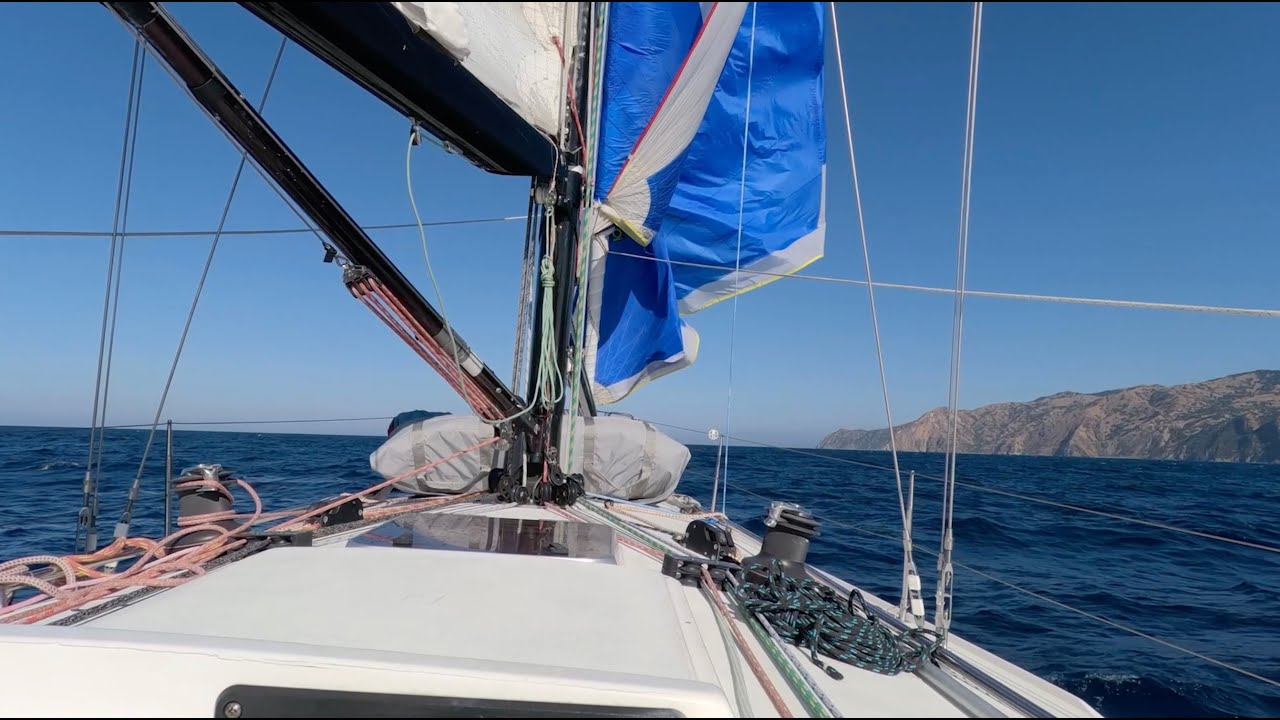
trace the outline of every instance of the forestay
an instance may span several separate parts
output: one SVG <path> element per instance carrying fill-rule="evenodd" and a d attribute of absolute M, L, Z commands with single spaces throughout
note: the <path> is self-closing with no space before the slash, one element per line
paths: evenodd
<path fill-rule="evenodd" d="M 597 403 L 617 403 L 641 384 L 688 366 L 697 357 L 698 335 L 681 317 L 803 267 L 822 256 L 824 239 L 825 137 L 823 95 L 824 14 L 820 3 L 711 3 L 704 17 L 699 3 L 640 3 L 613 4 L 609 10 L 599 112 L 585 362 Z M 697 263 L 714 268 L 696 268 L 672 263 Z"/>

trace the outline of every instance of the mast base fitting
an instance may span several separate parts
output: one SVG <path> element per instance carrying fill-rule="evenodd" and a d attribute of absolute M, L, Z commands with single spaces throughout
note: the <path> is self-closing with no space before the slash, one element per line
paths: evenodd
<path fill-rule="evenodd" d="M 520 505 L 527 504 L 532 499 L 529 490 L 509 473 L 504 473 L 497 482 L 496 491 L 499 500 L 505 502 L 512 502 Z"/>
<path fill-rule="evenodd" d="M 585 494 L 583 477 L 577 474 L 565 476 L 555 470 L 548 472 L 549 477 L 548 481 L 538 481 L 532 491 L 532 500 L 539 505 L 552 504 L 567 507 L 572 505 Z"/>
<path fill-rule="evenodd" d="M 820 534 L 820 523 L 811 513 L 794 503 L 772 501 L 763 522 L 767 528 L 763 538 L 762 548 L 759 554 L 745 559 L 742 564 L 749 581 L 759 582 L 768 576 L 774 563 L 778 564 L 784 573 L 798 580 L 803 580 L 807 575 L 806 561 L 811 539 Z"/>

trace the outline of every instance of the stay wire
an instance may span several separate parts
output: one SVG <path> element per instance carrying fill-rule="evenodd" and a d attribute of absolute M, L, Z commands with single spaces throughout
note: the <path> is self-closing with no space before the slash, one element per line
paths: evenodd
<path fill-rule="evenodd" d="M 114 344 L 118 319 L 118 308 L 121 289 L 127 238 L 123 234 L 127 229 L 128 216 L 131 204 L 131 192 L 134 166 L 136 155 L 138 129 L 140 125 L 141 107 L 147 56 L 143 55 L 138 68 L 138 89 L 134 100 L 133 125 L 129 147 L 129 158 L 118 231 L 120 239 L 116 261 L 110 325 L 108 336 L 106 362 L 103 380 L 101 416 L 99 420 L 99 435 L 94 462 L 95 485 L 100 483 L 102 468 L 102 455 L 105 443 L 103 433 L 107 418 L 114 352 Z"/>
<path fill-rule="evenodd" d="M 745 100 L 742 156 L 739 195 L 738 219 L 734 274 L 734 294 L 732 299 L 731 322 L 728 351 L 727 385 L 724 424 L 726 433 L 730 431 L 737 318 L 740 293 L 736 289 L 740 276 L 746 188 L 746 176 L 750 144 L 750 124 L 752 100 L 752 87 L 754 66 L 758 3 L 752 2 L 751 7 L 751 26 L 748 56 L 747 89 Z M 723 491 L 720 495 L 721 508 L 727 501 L 730 450 L 728 445 L 723 443 Z M 715 494 L 721 483 L 721 476 L 717 475 L 713 489 L 712 508 L 714 512 Z"/>
<path fill-rule="evenodd" d="M 134 118 L 135 98 L 138 89 L 138 73 L 141 54 L 141 43 L 136 41 L 131 64 L 129 85 L 126 102 L 126 114 L 110 240 L 98 354 L 95 378 L 95 386 L 85 473 L 82 489 L 82 505 L 78 516 L 74 545 L 77 550 L 93 551 L 96 541 L 97 491 L 98 481 L 94 474 L 95 447 L 100 435 L 98 429 L 109 314 L 117 250 L 120 239 L 117 234 L 123 197 Z"/>
<path fill-rule="evenodd" d="M 115 533 L 117 537 L 124 537 L 128 532 L 133 507 L 136 501 L 150 451 L 185 345 L 212 263 L 248 158 L 247 151 L 242 151 L 233 180 L 219 218 L 218 228 L 211 242 L 184 324 L 179 340 L 153 420 L 138 469 L 131 487 Z M 279 69 L 288 38 L 282 37 L 278 48 L 258 106 L 259 114 L 263 111 Z"/>
<path fill-rule="evenodd" d="M 974 2 L 973 7 L 972 31 L 961 196 L 961 214 L 958 234 L 948 409 L 950 418 L 950 435 L 946 462 L 942 516 L 941 548 L 938 561 L 938 579 L 935 603 L 935 625 L 944 646 L 949 629 L 953 598 L 952 590 L 954 577 L 951 560 L 954 542 L 953 524 L 954 518 L 956 460 L 958 445 L 960 369 L 970 216 L 970 206 L 976 114 L 977 90 L 983 2 Z"/>
<path fill-rule="evenodd" d="M 1072 304 L 1150 310 L 1156 310 L 1273 318 L 1280 318 L 1280 309 L 1268 308 L 1255 308 L 1084 297 L 974 290 L 966 288 L 965 297 L 979 297 L 993 299 Z M 783 279 L 790 279 L 860 286 L 869 284 L 866 280 L 799 273 L 787 273 L 766 271 L 744 268 L 739 272 Z M 731 266 L 668 259 L 610 250 L 609 254 L 621 257 L 688 267 L 725 271 L 732 270 Z M 948 288 L 913 284 L 876 281 L 870 284 L 877 288 L 936 294 L 954 295 L 955 287 Z"/>
<path fill-rule="evenodd" d="M 0 229 L 0 237 L 28 237 L 109 238 L 115 235 L 134 238 L 149 237 L 175 238 L 180 237 L 211 237 L 218 234 L 225 236 L 259 236 L 305 234 L 314 234 L 318 231 L 313 226 L 292 228 L 274 228 L 223 230 L 220 234 L 215 230 L 179 230 L 135 231 L 116 233 L 108 231 L 53 230 L 31 229 Z M 430 221 L 421 223 L 426 227 L 438 227 L 507 222 L 528 219 L 526 214 L 483 218 Z M 365 231 L 405 229 L 417 229 L 418 223 L 366 224 L 359 227 Z"/>
<path fill-rule="evenodd" d="M 829 3 L 841 93 L 847 145 L 851 167 L 852 183 L 866 283 L 870 314 L 885 416 L 902 527 L 903 563 L 903 586 L 901 590 L 900 610 L 903 615 L 909 610 L 915 615 L 914 602 L 919 596 L 918 574 L 913 557 L 912 530 L 898 457 L 885 360 L 878 319 L 868 242 L 858 175 L 846 78 L 835 3 Z"/>

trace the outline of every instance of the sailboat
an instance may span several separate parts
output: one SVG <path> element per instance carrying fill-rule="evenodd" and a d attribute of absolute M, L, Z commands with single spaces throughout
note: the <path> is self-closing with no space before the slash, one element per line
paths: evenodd
<path fill-rule="evenodd" d="M 87 475 L 77 555 L 24 557 L 0 564 L 0 650 L 10 691 L 0 697 L 3 715 L 174 717 L 793 717 L 1097 717 L 1085 701 L 949 632 L 949 587 L 930 621 L 908 551 L 899 601 L 879 599 L 807 562 L 810 544 L 823 542 L 820 519 L 781 498 L 761 508 L 763 537 L 676 490 L 690 451 L 650 423 L 601 409 L 696 361 L 699 336 L 686 316 L 802 268 L 822 256 L 825 205 L 824 46 L 827 7 L 821 3 L 240 3 L 244 8 L 410 119 L 414 141 L 433 138 L 483 171 L 531 178 L 523 321 L 515 344 L 524 370 L 507 384 L 468 347 L 459 329 L 408 280 L 159 2 L 103 2 L 320 236 L 346 290 L 438 372 L 475 413 L 408 418 L 369 459 L 384 480 L 364 490 L 269 514 L 251 483 L 212 458 L 173 477 L 179 528 L 159 540 L 131 536 L 126 519 L 100 547 L 93 473 Z"/>

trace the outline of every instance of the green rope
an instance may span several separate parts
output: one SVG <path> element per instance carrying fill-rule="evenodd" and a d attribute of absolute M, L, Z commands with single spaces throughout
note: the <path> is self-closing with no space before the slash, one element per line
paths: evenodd
<path fill-rule="evenodd" d="M 791 661 L 781 644 L 773 639 L 759 620 L 759 616 L 751 613 L 740 613 L 746 624 L 773 662 L 775 666 L 784 677 L 795 695 L 805 707 L 808 717 L 839 717 L 829 709 L 812 680 L 804 676 L 799 666 Z M 741 599 L 735 597 L 739 606 L 743 606 Z"/>
<path fill-rule="evenodd" d="M 539 374 L 534 396 L 531 400 L 529 407 L 536 405 L 540 401 L 544 401 L 549 407 L 559 401 L 564 391 L 564 383 L 558 364 L 555 342 L 556 334 L 554 307 L 554 292 L 555 282 L 554 265 L 549 255 L 544 255 L 541 261 L 540 274 L 542 289 L 542 326 L 540 352 Z M 547 387 L 555 388 L 554 397 L 547 397 Z"/>
<path fill-rule="evenodd" d="M 734 589 L 735 596 L 744 608 L 767 619 L 781 638 L 799 647 L 808 649 L 813 663 L 836 678 L 840 673 L 819 660 L 820 654 L 862 669 L 888 675 L 915 671 L 920 664 L 929 660 L 938 644 L 931 632 L 913 629 L 898 637 L 868 608 L 860 592 L 852 589 L 846 599 L 828 586 L 808 578 L 801 581 L 783 573 L 779 564 L 774 560 L 764 577 L 748 572 L 746 580 Z"/>

